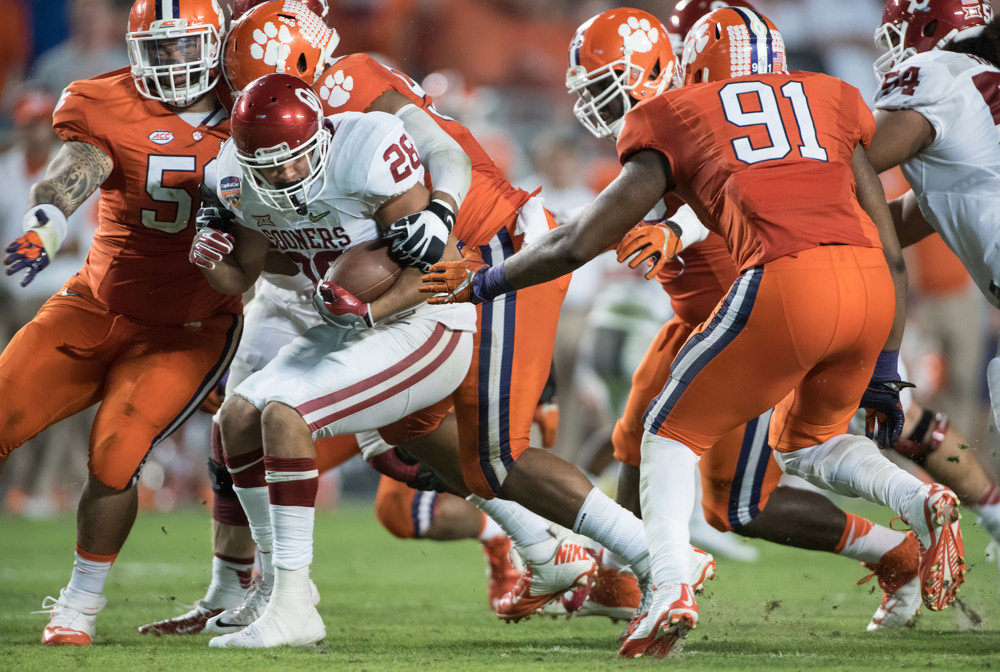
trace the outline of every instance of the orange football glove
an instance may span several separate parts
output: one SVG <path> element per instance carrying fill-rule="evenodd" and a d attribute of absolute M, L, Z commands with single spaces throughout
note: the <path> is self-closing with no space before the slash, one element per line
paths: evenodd
<path fill-rule="evenodd" d="M 470 259 L 464 259 L 460 261 L 447 261 L 434 263 L 426 274 L 422 276 L 422 283 L 418 290 L 422 293 L 435 294 L 426 300 L 429 304 L 480 303 L 484 300 L 477 292 L 477 284 L 481 286 L 482 276 L 489 267 L 485 262 Z"/>
<path fill-rule="evenodd" d="M 670 259 L 681 251 L 680 228 L 671 222 L 666 221 L 658 224 L 639 224 L 630 230 L 616 248 L 618 263 L 625 263 L 628 259 L 628 267 L 635 269 L 645 262 L 650 266 L 644 275 L 646 279 L 653 279 Z"/>

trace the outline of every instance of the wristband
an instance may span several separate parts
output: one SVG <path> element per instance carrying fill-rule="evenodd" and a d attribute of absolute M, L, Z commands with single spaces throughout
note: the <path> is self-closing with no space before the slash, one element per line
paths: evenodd
<path fill-rule="evenodd" d="M 453 230 L 455 222 L 455 215 L 449 206 L 444 200 L 436 199 L 429 203 L 425 210 L 430 211 L 441 219 L 444 223 L 449 233 Z"/>
<path fill-rule="evenodd" d="M 879 353 L 871 380 L 886 381 L 899 379 L 898 366 L 898 350 L 892 350 L 890 351 L 883 351 Z"/>
<path fill-rule="evenodd" d="M 473 286 L 474 294 L 484 302 L 491 301 L 500 295 L 515 291 L 517 290 L 506 280 L 504 266 L 502 265 L 490 267 L 478 276 L 473 282 Z M 475 280 L 479 280 L 478 284 Z"/>
<path fill-rule="evenodd" d="M 46 253 L 49 257 L 53 258 L 68 234 L 67 218 L 59 208 L 51 204 L 40 204 L 31 207 L 23 218 L 22 225 L 24 232 L 35 231 L 41 240 Z"/>

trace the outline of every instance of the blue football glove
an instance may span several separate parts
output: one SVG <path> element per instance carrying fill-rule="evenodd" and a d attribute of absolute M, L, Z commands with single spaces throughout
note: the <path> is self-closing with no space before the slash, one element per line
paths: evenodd
<path fill-rule="evenodd" d="M 860 407 L 866 411 L 866 436 L 874 440 L 882 448 L 894 448 L 902 432 L 904 421 L 904 412 L 900 402 L 900 391 L 908 387 L 916 387 L 911 383 L 901 380 L 898 371 L 898 351 L 884 351 L 879 354 L 871 380 L 861 399 Z"/>
<path fill-rule="evenodd" d="M 9 244 L 5 249 L 7 255 L 4 259 L 4 263 L 7 267 L 6 274 L 12 275 L 27 268 L 27 272 L 20 283 L 22 287 L 27 286 L 39 272 L 49 265 L 50 260 L 39 235 L 35 230 L 29 230 Z"/>

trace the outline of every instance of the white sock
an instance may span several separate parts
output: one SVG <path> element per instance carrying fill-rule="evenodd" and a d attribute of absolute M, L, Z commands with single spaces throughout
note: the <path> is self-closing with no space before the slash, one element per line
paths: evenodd
<path fill-rule="evenodd" d="M 313 536 L 315 511 L 315 507 L 271 505 L 271 514 L 274 531 L 274 549 L 272 559 L 275 568 L 285 570 L 298 570 L 310 567 L 313 557 Z"/>
<path fill-rule="evenodd" d="M 273 533 L 271 519 L 269 492 L 266 486 L 247 488 L 234 487 L 233 488 L 247 517 L 252 537 L 256 544 L 258 557 L 260 561 L 262 580 L 269 584 L 273 584 L 273 565 L 271 559 L 273 547 Z"/>
<path fill-rule="evenodd" d="M 101 561 L 88 559 L 81 556 L 79 552 L 76 552 L 72 574 L 67 589 L 94 595 L 101 595 L 113 561 Z"/>
<path fill-rule="evenodd" d="M 864 498 L 871 502 L 886 506 L 902 515 L 918 490 L 923 484 L 919 479 L 898 467 L 885 457 L 874 442 L 862 436 L 850 435 L 840 435 L 822 444 L 786 453 L 774 453 L 775 457 L 787 472 L 805 479 L 814 485 L 839 494 Z"/>
<path fill-rule="evenodd" d="M 212 581 L 206 593 L 204 604 L 216 607 L 230 608 L 239 605 L 250 584 L 254 562 L 252 557 L 248 562 L 239 562 L 214 556 L 212 566 Z"/>
<path fill-rule="evenodd" d="M 466 498 L 494 520 L 509 537 L 522 558 L 529 563 L 540 563 L 548 561 L 554 555 L 557 543 L 548 530 L 550 522 L 515 502 L 496 498 L 488 500 L 473 494 Z"/>
<path fill-rule="evenodd" d="M 643 522 L 595 487 L 589 493 L 577 514 L 573 529 L 574 532 L 587 536 L 627 561 L 637 575 L 644 575 L 648 569 L 648 548 Z"/>
<path fill-rule="evenodd" d="M 484 526 L 478 537 L 479 541 L 487 541 L 497 536 L 505 534 L 503 530 L 496 521 L 495 521 L 487 514 L 483 513 L 484 522 Z"/>
<path fill-rule="evenodd" d="M 295 570 L 287 570 L 276 566 L 274 587 L 271 598 L 276 607 L 304 607 L 307 602 L 308 608 L 312 607 L 311 589 L 309 584 L 310 578 L 310 568 L 306 566 Z"/>
<path fill-rule="evenodd" d="M 695 503 L 695 472 L 700 457 L 681 443 L 646 432 L 643 436 L 641 448 L 640 485 L 640 502 L 647 537 L 654 585 L 658 588 L 690 583 L 691 561 L 689 522 Z"/>

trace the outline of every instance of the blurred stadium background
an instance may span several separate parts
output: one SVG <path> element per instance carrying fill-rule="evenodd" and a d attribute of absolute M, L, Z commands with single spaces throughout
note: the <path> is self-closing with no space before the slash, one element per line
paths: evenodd
<path fill-rule="evenodd" d="M 548 207 L 564 218 L 587 203 L 618 171 L 612 146 L 592 139 L 574 120 L 564 84 L 568 45 L 578 24 L 615 4 L 598 0 L 343 0 L 330 3 L 341 39 L 338 54 L 366 51 L 413 76 L 435 99 L 438 108 L 468 125 L 514 183 L 531 190 L 541 185 Z M 0 0 L 0 197 L 0 243 L 18 236 L 29 184 L 38 177 L 56 141 L 49 128 L 51 106 L 67 82 L 127 65 L 124 41 L 129 0 Z M 610 463 L 602 447 L 634 365 L 669 309 L 660 289 L 604 259 L 577 273 L 564 308 L 556 361 L 561 417 L 557 451 L 600 476 Z M 920 402 L 948 411 L 980 449 L 979 456 L 992 465 L 994 437 L 987 428 L 983 358 L 994 349 L 999 318 L 972 288 L 962 267 L 933 239 L 910 252 L 912 316 L 904 352 Z M 881 0 L 755 0 L 758 8 L 773 19 L 785 37 L 791 68 L 824 71 L 853 83 L 870 100 L 874 90 L 872 35 L 883 11 Z M 52 428 L 14 453 L 0 479 L 0 512 L 40 518 L 73 510 L 85 477 L 89 413 Z M 205 467 L 208 451 L 209 415 L 199 414 L 149 456 L 140 485 L 142 507 L 164 511 L 203 507 L 210 494 Z M 25 289 L 6 276 L 0 277 L 0 344 L 11 336 L 83 261 L 94 217 L 91 203 L 75 219 L 76 238 L 54 266 Z M 362 464 L 354 462 L 323 478 L 320 507 L 333 508 L 342 497 L 370 499 L 378 478 Z M 674 2 L 637 0 L 632 4 L 667 20 Z M 901 189 L 898 175 L 885 178 L 889 194 Z"/>

